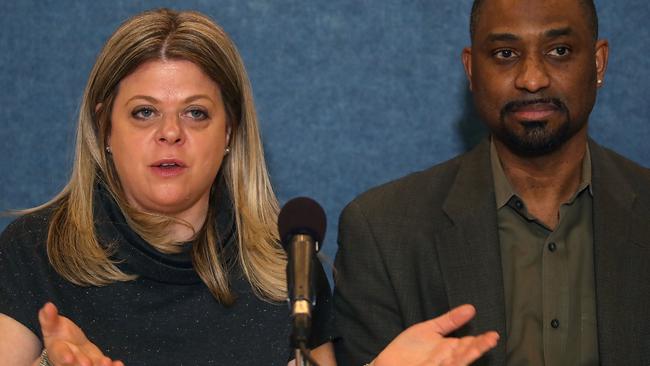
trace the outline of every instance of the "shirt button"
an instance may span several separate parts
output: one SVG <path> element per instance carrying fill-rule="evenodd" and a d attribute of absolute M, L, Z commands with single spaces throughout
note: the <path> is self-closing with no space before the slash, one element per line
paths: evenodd
<path fill-rule="evenodd" d="M 548 250 L 551 252 L 555 252 L 557 248 L 557 247 L 556 243 L 552 242 L 548 244 Z"/>
<path fill-rule="evenodd" d="M 553 319 L 551 322 L 551 327 L 555 329 L 557 329 L 560 325 L 560 323 L 558 319 Z"/>
<path fill-rule="evenodd" d="M 515 207 L 519 210 L 521 210 L 523 207 L 523 202 L 521 200 L 517 199 L 515 201 Z"/>

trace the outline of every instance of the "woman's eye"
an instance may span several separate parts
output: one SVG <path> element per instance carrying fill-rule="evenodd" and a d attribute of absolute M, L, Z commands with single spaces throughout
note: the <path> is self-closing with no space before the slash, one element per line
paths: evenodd
<path fill-rule="evenodd" d="M 195 120 L 203 120 L 207 119 L 208 116 L 206 112 L 200 109 L 190 109 L 187 113 L 187 115 L 191 118 Z"/>
<path fill-rule="evenodd" d="M 570 52 L 569 48 L 568 47 L 560 46 L 561 47 L 556 47 L 552 49 L 549 53 L 550 55 L 560 57 L 568 55 Z"/>
<path fill-rule="evenodd" d="M 140 119 L 147 119 L 152 118 L 155 112 L 152 108 L 146 107 L 137 109 L 132 113 L 133 117 Z"/>

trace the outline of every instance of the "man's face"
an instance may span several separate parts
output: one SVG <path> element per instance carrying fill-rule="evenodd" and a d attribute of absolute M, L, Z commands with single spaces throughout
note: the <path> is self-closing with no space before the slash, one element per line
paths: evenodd
<path fill-rule="evenodd" d="M 581 131 L 586 132 L 587 120 L 595 101 L 596 91 L 603 79 L 607 61 L 608 46 L 606 41 L 594 41 L 586 8 L 577 0 L 485 0 L 481 8 L 471 48 L 463 50 L 463 61 L 473 95 L 477 111 L 495 137 L 515 154 L 527 156 L 540 156 L 553 151 Z"/>

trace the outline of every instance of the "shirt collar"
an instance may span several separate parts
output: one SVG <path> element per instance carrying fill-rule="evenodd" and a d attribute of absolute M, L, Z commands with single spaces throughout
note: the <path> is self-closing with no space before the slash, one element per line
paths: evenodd
<path fill-rule="evenodd" d="M 496 205 L 498 209 L 506 205 L 513 196 L 519 196 L 510 183 L 506 176 L 496 150 L 493 138 L 490 138 L 490 159 L 493 178 L 495 191 Z M 593 193 L 591 185 L 592 175 L 592 171 L 590 151 L 587 145 L 585 155 L 582 162 L 581 173 L 581 180 L 577 190 L 568 202 L 572 202 L 580 192 L 588 188 L 589 194 L 593 197 Z"/>

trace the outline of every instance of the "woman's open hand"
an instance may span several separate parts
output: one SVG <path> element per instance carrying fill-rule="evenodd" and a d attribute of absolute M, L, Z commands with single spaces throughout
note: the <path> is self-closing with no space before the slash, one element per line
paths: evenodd
<path fill-rule="evenodd" d="M 81 329 L 73 322 L 69 319 L 60 315 L 55 305 L 47 302 L 38 314 L 44 341 L 44 346 L 47 351 L 50 364 L 54 366 L 125 366 L 121 361 L 114 361 L 104 355 L 98 347 L 89 341 Z"/>
<path fill-rule="evenodd" d="M 436 318 L 413 325 L 397 336 L 377 357 L 373 362 L 373 366 L 391 366 L 398 365 L 427 366 L 462 366 L 467 365 L 476 360 L 488 351 L 496 346 L 499 336 L 496 332 L 487 332 L 480 335 L 460 338 L 444 337 L 448 334 L 461 327 L 474 317 L 476 312 L 474 307 L 470 305 L 461 305 Z"/>

